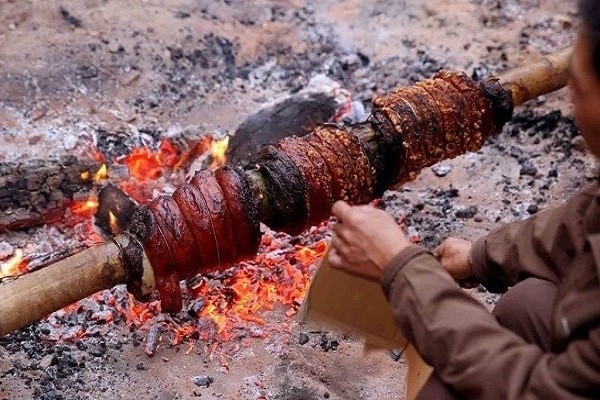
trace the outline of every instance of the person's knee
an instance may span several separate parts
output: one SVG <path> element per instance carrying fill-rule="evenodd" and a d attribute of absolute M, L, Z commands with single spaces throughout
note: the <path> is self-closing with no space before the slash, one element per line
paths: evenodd
<path fill-rule="evenodd" d="M 510 289 L 503 295 L 494 308 L 493 313 L 500 324 L 510 330 L 518 334 L 529 342 L 536 343 L 545 346 L 547 341 L 543 338 L 545 330 L 549 329 L 552 310 L 557 290 L 557 286 L 553 283 L 548 281 L 535 278 L 529 278 L 522 281 Z"/>

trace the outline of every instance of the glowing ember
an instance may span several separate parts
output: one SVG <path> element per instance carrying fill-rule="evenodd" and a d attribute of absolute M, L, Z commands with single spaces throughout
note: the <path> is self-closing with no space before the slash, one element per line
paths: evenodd
<path fill-rule="evenodd" d="M 234 328 L 247 323 L 262 325 L 266 322 L 258 315 L 261 311 L 272 310 L 277 303 L 293 306 L 286 314 L 289 318 L 294 315 L 307 292 L 314 269 L 314 263 L 325 253 L 327 246 L 323 239 L 310 247 L 298 247 L 284 253 L 271 244 L 268 248 L 271 252 L 267 253 L 261 253 L 252 261 L 248 263 L 242 263 L 234 272 L 233 276 L 222 281 L 220 285 L 201 284 L 194 289 L 194 296 L 206 300 L 206 305 L 200 315 L 212 320 L 216 326 L 219 338 L 224 341 L 231 339 Z M 270 237 L 262 243 L 269 243 Z"/>
<path fill-rule="evenodd" d="M 212 168 L 217 168 L 225 164 L 226 160 L 225 154 L 228 146 L 229 140 L 229 136 L 227 136 L 220 140 L 216 140 L 212 142 L 211 147 L 212 164 L 211 165 Z"/>
<path fill-rule="evenodd" d="M 74 202 L 70 207 L 70 209 L 73 214 L 87 216 L 91 217 L 97 209 L 99 204 L 95 195 L 91 195 L 87 200 L 83 201 Z"/>
<path fill-rule="evenodd" d="M 27 262 L 24 260 L 23 253 L 22 249 L 17 249 L 12 257 L 6 261 L 0 264 L 0 279 L 2 278 L 20 275 L 26 271 Z"/>
<path fill-rule="evenodd" d="M 176 165 L 178 158 L 177 150 L 173 144 L 167 140 L 161 143 L 158 151 L 154 152 L 146 148 L 136 148 L 130 155 L 125 158 L 123 162 L 129 169 L 131 176 L 137 180 L 142 182 L 155 179 L 163 175 L 165 167 L 171 168 Z"/>

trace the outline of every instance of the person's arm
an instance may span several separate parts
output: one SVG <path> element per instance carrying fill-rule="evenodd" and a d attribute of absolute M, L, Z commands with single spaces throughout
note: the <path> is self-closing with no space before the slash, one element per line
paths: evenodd
<path fill-rule="evenodd" d="M 443 381 L 455 388 L 466 398 L 479 399 L 570 399 L 584 396 L 600 386 L 600 328 L 591 329 L 588 337 L 573 341 L 561 354 L 545 353 L 538 347 L 527 343 L 517 335 L 500 326 L 492 315 L 478 302 L 459 288 L 455 281 L 433 256 L 417 246 L 410 246 L 401 251 L 384 271 L 381 280 L 399 326 L 408 339 L 413 342 L 425 361 L 432 365 Z"/>
<path fill-rule="evenodd" d="M 597 191 L 597 186 L 592 186 L 579 193 L 562 206 L 541 212 L 528 219 L 504 225 L 478 240 L 471 247 L 469 242 L 455 238 L 450 238 L 443 242 L 435 251 L 440 258 L 441 264 L 456 279 L 462 279 L 474 276 L 492 292 L 503 292 L 509 287 L 528 277 L 535 277 L 558 283 L 574 254 L 585 245 L 585 221 L 588 210 L 593 217 L 596 207 L 594 199 Z"/>

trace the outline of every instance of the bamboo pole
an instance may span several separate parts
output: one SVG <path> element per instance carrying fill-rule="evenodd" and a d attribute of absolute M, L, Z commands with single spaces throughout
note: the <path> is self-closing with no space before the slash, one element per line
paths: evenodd
<path fill-rule="evenodd" d="M 94 246 L 45 268 L 17 278 L 0 286 L 0 336 L 4 335 L 41 319 L 53 312 L 104 289 L 108 289 L 125 282 L 127 277 L 127 269 L 121 253 L 123 249 L 128 246 L 131 239 L 128 235 L 120 235 L 109 241 Z M 149 295 L 154 289 L 154 276 L 145 255 L 143 260 L 144 272 L 142 292 Z"/>
<path fill-rule="evenodd" d="M 541 95 L 555 91 L 564 87 L 567 85 L 568 77 L 569 62 L 572 49 L 569 47 L 543 57 L 541 60 L 532 64 L 526 64 L 520 67 L 498 76 L 499 83 L 505 88 L 511 91 L 514 107 L 518 106 Z"/>

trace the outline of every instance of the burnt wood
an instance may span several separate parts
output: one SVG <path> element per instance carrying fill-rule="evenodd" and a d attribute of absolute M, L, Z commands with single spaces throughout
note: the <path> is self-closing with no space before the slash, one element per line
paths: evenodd
<path fill-rule="evenodd" d="M 87 199 L 93 187 L 92 179 L 83 180 L 82 174 L 87 173 L 91 178 L 101 165 L 96 160 L 82 159 L 70 155 L 46 160 L 35 159 L 24 163 L 16 162 L 0 163 L 0 232 L 23 229 L 46 223 L 56 222 L 63 216 L 65 211 L 74 201 Z"/>

